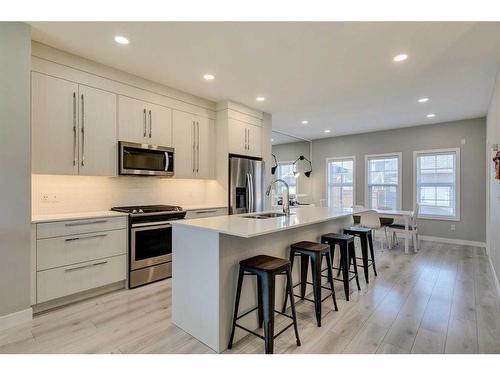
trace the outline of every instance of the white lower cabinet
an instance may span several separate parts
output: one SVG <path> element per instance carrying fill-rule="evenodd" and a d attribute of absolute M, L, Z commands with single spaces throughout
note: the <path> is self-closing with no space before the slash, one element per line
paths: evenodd
<path fill-rule="evenodd" d="M 98 218 L 42 223 L 36 224 L 36 265 L 33 276 L 36 280 L 36 303 L 40 304 L 53 300 L 125 280 L 127 275 L 127 217 L 114 217 L 112 218 Z"/>
<path fill-rule="evenodd" d="M 41 303 L 92 289 L 119 281 L 124 280 L 126 276 L 126 254 L 97 260 L 37 272 L 37 303 Z"/>

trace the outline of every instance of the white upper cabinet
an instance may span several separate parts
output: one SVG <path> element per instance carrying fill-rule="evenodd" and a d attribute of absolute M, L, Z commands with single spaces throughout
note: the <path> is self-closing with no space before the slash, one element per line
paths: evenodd
<path fill-rule="evenodd" d="M 111 176 L 116 175 L 117 166 L 116 125 L 116 95 L 112 93 L 34 72 L 32 76 L 32 123 L 33 173 L 45 174 L 84 175 L 102 175 Z"/>
<path fill-rule="evenodd" d="M 147 136 L 149 139 L 148 143 L 169 147 L 172 146 L 172 110 L 166 107 L 148 103 L 148 131 Z"/>
<path fill-rule="evenodd" d="M 119 140 L 123 141 L 154 144 L 168 147 L 172 145 L 172 112 L 169 108 L 139 100 L 120 95 L 118 103 L 119 109 L 118 128 Z"/>
<path fill-rule="evenodd" d="M 79 123 L 80 127 L 79 146 L 79 175 L 109 176 L 117 175 L 117 138 L 116 109 L 116 94 L 86 86 L 79 85 Z"/>
<path fill-rule="evenodd" d="M 261 146 L 261 127 L 247 123 L 233 118 L 229 118 L 229 153 L 243 155 L 258 157 L 262 157 Z"/>
<path fill-rule="evenodd" d="M 215 130 L 215 126 L 214 121 L 203 117 L 180 111 L 173 110 L 173 140 L 172 144 L 175 150 L 175 176 L 179 178 L 213 178 L 214 174 L 214 163 L 215 157 L 213 144 L 215 140 L 214 136 Z"/>
<path fill-rule="evenodd" d="M 78 100 L 78 84 L 34 72 L 32 76 L 31 104 L 32 130 L 32 167 L 33 173 L 46 174 L 78 175 Z"/>

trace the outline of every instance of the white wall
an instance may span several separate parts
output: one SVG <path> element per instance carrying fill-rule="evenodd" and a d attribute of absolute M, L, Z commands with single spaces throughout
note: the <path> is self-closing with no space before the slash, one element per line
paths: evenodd
<path fill-rule="evenodd" d="M 27 24 L 17 23 L 0 23 L 0 139 L 2 144 L 0 148 L 0 317 L 30 308 L 30 175 L 30 123 L 29 118 L 30 88 L 30 29 Z"/>
<path fill-rule="evenodd" d="M 487 238 L 489 253 L 491 259 L 498 279 L 500 279 L 500 187 L 500 180 L 496 180 L 494 166 L 492 159 L 494 153 L 490 147 L 493 144 L 500 144 L 500 71 L 497 76 L 495 88 L 490 105 L 487 117 L 486 143 L 487 173 L 486 177 L 488 189 L 488 212 L 487 223 L 488 225 Z"/>

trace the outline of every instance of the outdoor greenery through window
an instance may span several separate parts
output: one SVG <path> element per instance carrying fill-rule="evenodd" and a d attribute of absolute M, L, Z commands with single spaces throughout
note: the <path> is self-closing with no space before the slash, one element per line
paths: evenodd
<path fill-rule="evenodd" d="M 369 208 L 378 209 L 386 209 L 390 210 L 399 209 L 401 204 L 400 193 L 401 188 L 399 175 L 400 155 L 396 154 L 393 155 L 367 156 L 366 169 L 367 167 L 367 196 L 366 202 Z"/>
<path fill-rule="evenodd" d="M 420 216 L 456 218 L 458 216 L 457 209 L 457 163 L 458 165 L 457 151 L 436 152 L 416 152 L 416 199 L 420 206 Z"/>
<path fill-rule="evenodd" d="M 350 157 L 344 158 L 327 159 L 327 172 L 328 206 L 339 208 L 349 208 L 354 206 L 354 167 L 355 163 L 354 158 Z"/>

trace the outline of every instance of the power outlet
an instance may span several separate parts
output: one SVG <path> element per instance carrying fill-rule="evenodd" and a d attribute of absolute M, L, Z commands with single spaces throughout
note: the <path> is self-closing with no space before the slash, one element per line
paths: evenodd
<path fill-rule="evenodd" d="M 58 201 L 58 198 L 56 194 L 54 193 L 42 193 L 40 197 L 41 201 L 45 203 L 54 203 Z"/>
<path fill-rule="evenodd" d="M 455 224 L 451 224 L 450 229 L 452 230 L 450 231 L 455 231 Z"/>

